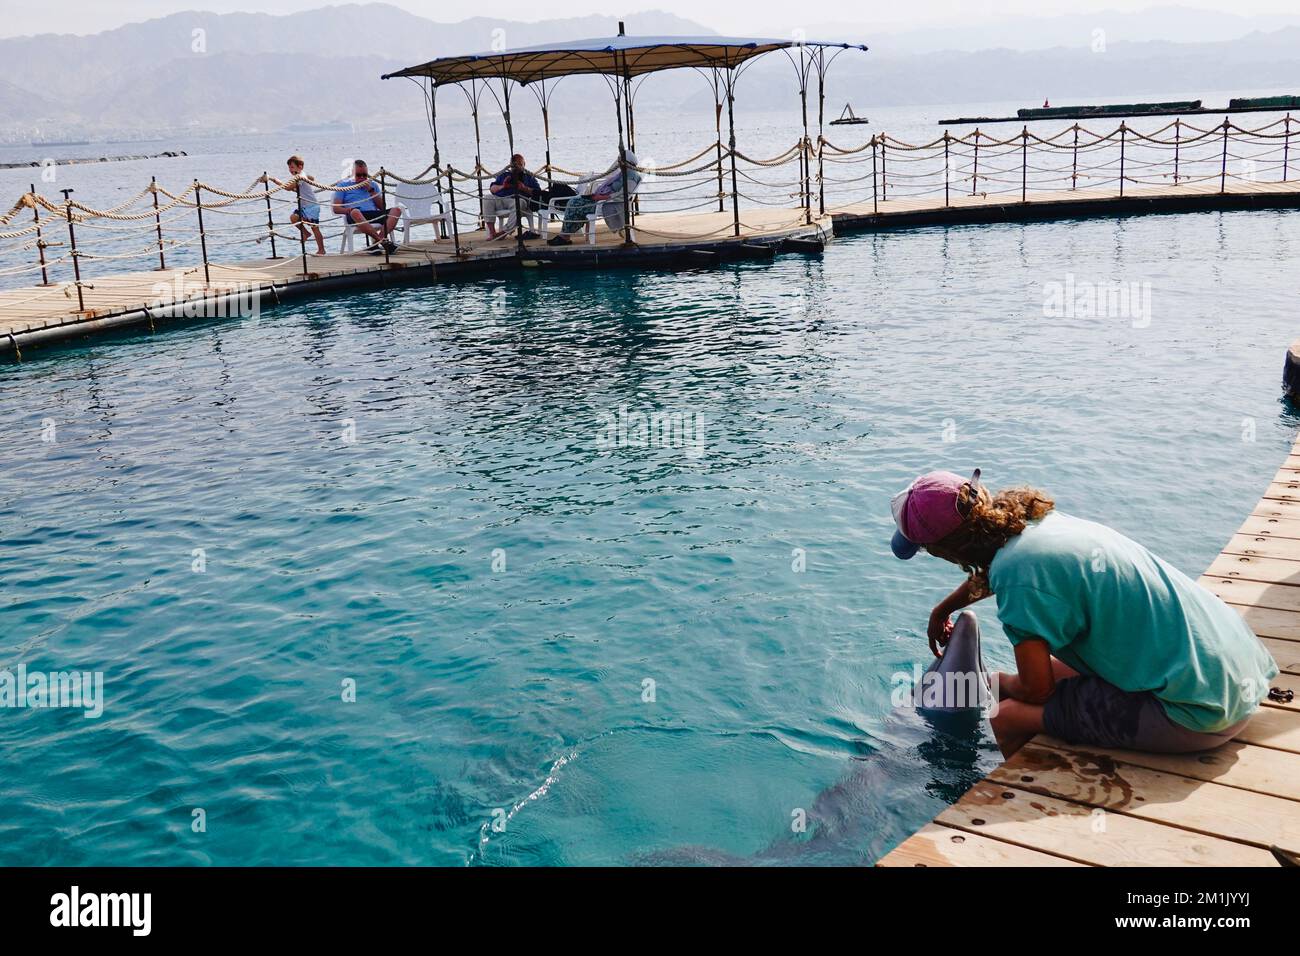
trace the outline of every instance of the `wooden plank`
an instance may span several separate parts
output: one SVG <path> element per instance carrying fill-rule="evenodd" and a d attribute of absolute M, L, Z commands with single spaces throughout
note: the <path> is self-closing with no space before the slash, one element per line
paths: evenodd
<path fill-rule="evenodd" d="M 1077 867 L 1083 865 L 1071 860 L 934 823 L 930 823 L 879 860 L 875 865 L 881 867 L 945 867 L 998 866 Z"/>
<path fill-rule="evenodd" d="M 1253 534 L 1237 532 L 1223 548 L 1223 554 L 1234 555 L 1245 555 L 1295 561 L 1300 561 L 1300 538 L 1288 538 L 1270 534 Z"/>
<path fill-rule="evenodd" d="M 1261 641 L 1277 663 L 1280 670 L 1284 673 L 1292 675 L 1300 675 L 1300 641 L 1284 640 L 1267 637 L 1260 637 Z"/>
<path fill-rule="evenodd" d="M 1261 708 L 1251 719 L 1247 726 L 1237 733 L 1234 740 L 1290 753 L 1300 753 L 1300 713 L 1279 708 Z"/>
<path fill-rule="evenodd" d="M 1211 564 L 1204 574 L 1221 577 L 1300 587 L 1300 561 L 1288 559 L 1237 554 L 1221 554 Z"/>
<path fill-rule="evenodd" d="M 1300 852 L 1300 805 L 1289 799 L 1223 785 L 1120 761 L 1085 746 L 1062 750 L 1030 743 L 988 777 L 1000 784 L 1160 823 L 1212 837 L 1249 844 L 1265 851 L 1272 845 Z"/>
<path fill-rule="evenodd" d="M 1118 866 L 1271 866 L 1277 863 L 1268 851 L 1243 843 L 1208 836 L 1127 814 L 1110 812 L 1071 801 L 1006 785 L 986 779 L 975 785 L 958 802 L 936 817 L 938 823 L 1093 865 Z"/>
<path fill-rule="evenodd" d="M 1082 749 L 1093 755 L 1118 762 L 1283 798 L 1300 801 L 1300 754 L 1293 754 L 1233 741 L 1211 751 L 1186 754 L 1166 754 L 1093 747 L 1079 748 L 1046 735 L 1038 735 L 1033 743 L 1064 752 L 1073 752 Z M 1300 805 L 1294 811 L 1300 816 Z"/>
<path fill-rule="evenodd" d="M 1300 612 L 1300 587 L 1287 584 L 1261 582 L 1244 579 L 1210 575 L 1204 575 L 1198 581 L 1229 604 L 1244 606 L 1265 607 L 1283 611 Z"/>
<path fill-rule="evenodd" d="M 1255 633 L 1262 638 L 1266 637 L 1285 640 L 1300 640 L 1300 612 L 1238 605 L 1230 602 L 1229 605 L 1240 614 Z"/>
<path fill-rule="evenodd" d="M 1280 480 L 1276 479 L 1266 488 L 1263 497 L 1267 499 L 1292 500 L 1290 501 L 1300 500 L 1300 480 Z"/>

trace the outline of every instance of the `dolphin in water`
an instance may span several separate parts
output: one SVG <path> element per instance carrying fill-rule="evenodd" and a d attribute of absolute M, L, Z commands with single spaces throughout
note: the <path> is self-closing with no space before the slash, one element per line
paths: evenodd
<path fill-rule="evenodd" d="M 917 710 L 927 718 L 961 715 L 981 715 L 996 700 L 982 659 L 980 630 L 975 612 L 964 609 L 958 616 L 944 649 L 943 656 L 935 660 L 922 676 L 920 684 L 914 690 Z"/>
<path fill-rule="evenodd" d="M 983 714 L 997 700 L 982 658 L 980 631 L 975 612 L 963 609 L 955 622 L 941 658 L 935 659 L 913 690 L 915 709 L 932 732 L 929 740 L 921 742 L 916 750 L 930 768 L 934 778 L 919 787 L 927 793 L 950 804 L 986 773 L 981 767 L 988 744 L 982 725 Z M 825 852 L 848 846 L 861 848 L 864 863 L 889 849 L 880 843 L 881 827 L 887 823 L 891 810 L 880 805 L 880 795 L 916 773 L 910 754 L 880 751 L 861 761 L 855 761 L 849 774 L 817 795 L 807 815 L 814 824 L 806 839 L 793 839 L 785 834 L 751 856 L 741 856 L 711 847 L 694 845 L 663 849 L 638 855 L 634 861 L 642 865 L 673 866 L 746 866 L 809 863 Z"/>

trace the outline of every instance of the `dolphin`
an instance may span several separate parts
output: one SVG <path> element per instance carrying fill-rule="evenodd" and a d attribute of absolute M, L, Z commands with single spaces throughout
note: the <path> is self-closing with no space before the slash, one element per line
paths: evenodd
<path fill-rule="evenodd" d="M 973 610 L 963 610 L 958 616 L 941 657 L 936 659 L 925 672 L 915 694 L 917 709 L 925 717 L 983 713 L 995 699 L 982 658 L 979 623 Z"/>

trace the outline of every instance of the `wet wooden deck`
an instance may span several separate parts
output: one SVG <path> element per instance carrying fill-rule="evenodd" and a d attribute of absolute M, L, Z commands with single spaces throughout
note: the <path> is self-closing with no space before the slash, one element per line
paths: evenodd
<path fill-rule="evenodd" d="M 452 239 L 427 239 L 402 246 L 390 257 L 362 252 L 299 256 L 210 263 L 206 281 L 202 263 L 114 274 L 93 261 L 83 263 L 84 311 L 78 309 L 77 289 L 71 281 L 0 291 L 0 352 L 28 338 L 55 339 L 97 330 L 113 318 L 158 305 L 160 285 L 166 301 L 211 297 L 273 288 L 287 297 L 342 287 L 386 284 L 396 282 L 432 282 L 462 274 L 477 274 L 538 264 L 585 265 L 655 262 L 656 253 L 685 253 L 806 236 L 832 236 L 831 217 L 816 217 L 810 226 L 801 208 L 742 210 L 740 239 L 734 238 L 732 213 L 645 214 L 636 218 L 636 248 L 623 248 L 620 235 L 599 225 L 594 246 L 587 243 L 584 234 L 575 235 L 572 246 L 550 247 L 541 239 L 525 242 L 523 255 L 518 257 L 514 237 L 489 241 L 484 232 L 461 233 L 459 258 Z M 363 248 L 364 236 L 356 236 L 356 249 Z M 431 236 L 434 227 L 424 226 L 421 234 Z"/>
<path fill-rule="evenodd" d="M 1270 846 L 1300 852 L 1300 700 L 1287 705 L 1266 702 L 1232 743 L 1204 754 L 1166 755 L 1072 746 L 1041 734 L 952 805 L 878 862 L 879 866 L 1277 866 Z M 1257 505 L 1199 581 L 1239 611 L 1270 650 L 1282 671 L 1271 686 L 1300 690 L 1300 445 L 1299 441 Z"/>

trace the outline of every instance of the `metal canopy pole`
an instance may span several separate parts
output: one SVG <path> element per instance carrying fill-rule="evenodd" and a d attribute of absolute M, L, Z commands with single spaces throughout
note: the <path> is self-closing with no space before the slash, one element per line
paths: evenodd
<path fill-rule="evenodd" d="M 723 109 L 720 92 L 718 67 L 711 66 L 715 103 L 716 156 L 717 168 L 718 212 L 725 212 L 725 191 L 722 154 L 721 119 Z"/>
<path fill-rule="evenodd" d="M 508 78 L 503 73 L 502 80 L 503 100 L 502 109 L 507 135 L 511 167 L 514 159 L 515 145 L 510 109 L 510 91 Z M 518 253 L 522 255 L 524 250 L 523 227 L 520 193 L 520 185 L 519 176 L 523 171 L 518 174 L 511 173 L 514 180 L 513 196 L 514 201 L 516 248 Z"/>
<path fill-rule="evenodd" d="M 626 51 L 622 55 L 622 81 L 624 93 L 624 100 L 627 117 L 628 148 L 635 152 L 634 108 L 633 104 L 634 94 L 627 62 Z M 625 217 L 624 237 L 626 245 L 632 242 L 632 218 L 638 207 L 637 199 L 628 194 L 628 175 L 626 158 L 623 154 L 623 182 Z M 620 20 L 619 27 L 620 35 L 624 35 L 624 26 Z"/>
<path fill-rule="evenodd" d="M 806 224 L 812 224 L 811 207 L 811 168 L 809 152 L 808 106 L 807 102 L 808 72 L 805 49 L 801 43 L 799 49 L 800 59 L 799 68 L 801 110 L 803 129 L 803 141 L 800 148 L 802 180 L 801 184 L 802 196 L 802 203 L 804 207 Z"/>
<path fill-rule="evenodd" d="M 825 86 L 824 81 L 826 69 L 824 48 L 819 48 L 818 53 L 818 124 L 819 134 L 818 147 L 819 215 L 825 215 L 824 158 L 824 150 Z"/>
<path fill-rule="evenodd" d="M 729 62 L 729 54 L 726 54 L 726 86 L 728 121 L 731 182 L 731 191 L 733 218 L 733 233 L 736 238 L 741 235 L 738 204 L 738 185 L 736 161 L 736 144 L 734 114 L 734 92 L 735 74 Z"/>
<path fill-rule="evenodd" d="M 475 139 L 475 167 L 474 174 L 476 178 L 479 204 L 479 214 L 480 220 L 482 215 L 483 193 L 483 186 L 481 176 L 482 169 L 481 154 L 481 137 L 480 133 L 478 95 L 476 80 L 471 80 L 471 98 L 471 106 Z"/>
<path fill-rule="evenodd" d="M 622 184 L 622 196 L 624 231 L 624 245 L 630 244 L 631 227 L 631 207 L 628 194 L 628 168 L 624 135 L 624 105 L 622 101 L 622 86 L 617 78 L 610 84 L 614 92 L 618 138 L 619 162 Z M 624 61 L 624 72 L 627 65 Z"/>
<path fill-rule="evenodd" d="M 428 99 L 430 114 L 430 125 L 433 141 L 433 161 L 434 181 L 437 194 L 436 199 L 439 215 L 446 213 L 440 187 L 440 151 L 436 118 L 436 104 L 437 84 L 430 78 L 429 84 Z M 445 220 L 440 222 L 442 238 L 447 238 L 447 227 Z"/>

